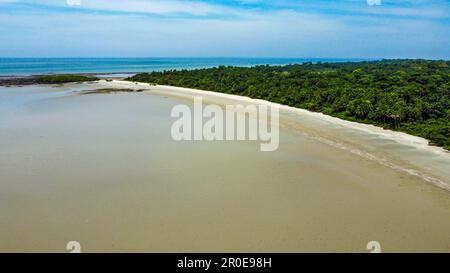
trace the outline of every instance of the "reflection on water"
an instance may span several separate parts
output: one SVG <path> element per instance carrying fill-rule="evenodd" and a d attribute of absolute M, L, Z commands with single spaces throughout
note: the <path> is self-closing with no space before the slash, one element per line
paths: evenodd
<path fill-rule="evenodd" d="M 173 142 L 170 136 L 171 110 L 174 105 L 188 100 L 153 93 L 130 93 L 77 95 L 76 91 L 90 89 L 94 86 L 72 84 L 62 87 L 39 86 L 0 89 L 0 251 L 65 251 L 67 241 L 80 241 L 83 251 L 175 251 L 262 251 L 352 251 L 365 252 L 367 241 L 379 241 L 383 251 L 450 251 L 450 194 L 424 180 L 423 174 L 448 184 L 450 157 L 419 150 L 355 130 L 283 112 L 279 151 L 267 153 L 259 152 L 259 142 Z M 375 158 L 360 155 L 357 151 L 369 154 Z M 416 171 L 419 175 L 410 174 L 404 169 Z"/>

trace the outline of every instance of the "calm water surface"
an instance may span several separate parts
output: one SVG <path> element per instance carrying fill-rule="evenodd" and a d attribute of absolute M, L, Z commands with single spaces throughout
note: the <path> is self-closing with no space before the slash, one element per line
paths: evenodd
<path fill-rule="evenodd" d="M 79 241 L 86 252 L 125 251 L 175 252 L 230 251 L 249 252 L 350 251 L 365 252 L 368 241 L 379 241 L 383 251 L 450 251 L 450 193 L 425 180 L 428 176 L 448 183 L 450 157 L 420 150 L 366 133 L 283 112 L 279 151 L 266 153 L 259 152 L 259 142 L 173 142 L 169 134 L 173 120 L 169 114 L 174 105 L 191 101 L 154 90 L 150 93 L 123 93 L 100 95 L 79 95 L 76 91 L 96 88 L 96 86 L 74 84 L 61 87 L 39 86 L 0 89 L 0 251 L 51 251 L 64 252 L 67 241 Z"/>
<path fill-rule="evenodd" d="M 112 73 L 122 77 L 139 72 L 146 72 L 176 69 L 189 69 L 213 67 L 221 65 L 244 66 L 267 65 L 282 65 L 309 62 L 330 62 L 361 61 L 369 59 L 338 59 L 302 58 L 0 58 L 0 76 L 23 75 L 58 73 Z"/>

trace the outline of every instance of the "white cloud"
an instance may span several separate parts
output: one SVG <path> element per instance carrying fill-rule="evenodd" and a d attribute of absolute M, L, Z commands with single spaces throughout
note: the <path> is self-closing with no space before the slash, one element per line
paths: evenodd
<path fill-rule="evenodd" d="M 135 13 L 166 15 L 189 14 L 193 16 L 226 16 L 230 17 L 235 16 L 245 17 L 264 12 L 261 10 L 249 8 L 245 4 L 262 2 L 269 6 L 271 5 L 278 10 L 294 10 L 324 15 L 331 14 L 335 11 L 346 13 L 353 16 L 358 15 L 371 15 L 406 16 L 417 16 L 433 18 L 450 18 L 450 5 L 444 1 L 438 0 L 433 1 L 419 0 L 405 0 L 385 1 L 382 5 L 382 0 L 366 0 L 367 4 L 373 6 L 377 6 L 377 8 L 365 7 L 357 4 L 362 0 L 337 1 L 330 4 L 330 2 L 321 0 L 313 1 L 290 1 L 244 0 L 234 0 L 235 3 L 240 3 L 245 5 L 238 6 L 234 6 L 218 4 L 212 1 L 190 0 L 0 0 L 0 3 L 9 3 L 18 2 L 52 6 L 67 6 L 68 3 L 74 3 L 81 2 L 81 5 L 71 5 L 76 8 L 93 11 Z"/>
<path fill-rule="evenodd" d="M 450 34 L 448 28 L 429 22 L 417 20 L 400 20 L 392 19 L 381 21 L 376 19 L 356 18 L 351 22 L 344 22 L 338 19 L 328 18 L 318 15 L 294 12 L 276 12 L 271 14 L 257 15 L 237 20 L 160 18 L 131 15 L 75 14 L 27 15 L 7 14 L 0 16 L 0 36 L 9 37 L 0 47 L 3 56 L 106 56 L 155 57 L 170 56 L 174 57 L 191 56 L 203 57 L 214 56 L 231 56 L 318 57 L 435 57 L 449 56 L 450 51 L 448 47 Z"/>
<path fill-rule="evenodd" d="M 81 9 L 104 11 L 130 12 L 137 13 L 146 13 L 166 15 L 182 13 L 183 14 L 201 15 L 233 13 L 236 9 L 226 7 L 221 5 L 208 3 L 194 0 L 107 0 L 109 1 L 101 0 L 49 0 L 0 0 L 0 3 L 19 2 L 52 6 L 76 6 Z"/>
<path fill-rule="evenodd" d="M 221 13 L 225 11 L 224 7 L 209 4 L 202 2 L 167 0 L 152 0 L 148 1 L 140 0 L 116 1 L 105 1 L 93 0 L 91 1 L 87 1 L 83 4 L 83 8 L 99 10 L 110 11 L 140 12 L 145 13 L 165 14 L 186 13 L 196 15 L 204 15 L 214 13 Z"/>
<path fill-rule="evenodd" d="M 81 4 L 81 0 L 66 0 L 67 5 L 72 6 L 80 6 Z"/>
<path fill-rule="evenodd" d="M 386 0 L 380 8 L 366 7 L 364 2 L 359 2 L 368 10 L 364 13 L 356 12 L 351 15 L 336 15 L 311 11 L 298 12 L 301 8 L 296 9 L 265 12 L 250 9 L 246 11 L 222 6 L 203 3 L 197 10 L 187 10 L 192 14 L 238 14 L 242 16 L 223 19 L 219 16 L 198 17 L 182 16 L 142 16 L 141 12 L 168 15 L 185 12 L 190 1 L 96 0 L 82 0 L 82 7 L 87 3 L 90 10 L 131 11 L 131 13 L 114 13 L 92 12 L 70 13 L 51 10 L 43 10 L 8 13 L 0 11 L 0 37 L 9 37 L 0 44 L 0 55 L 7 56 L 154 56 L 202 56 L 262 56 L 333 57 L 450 57 L 450 33 L 448 25 L 439 21 L 431 20 L 428 16 L 444 16 L 445 10 L 432 7 L 428 10 L 396 10 L 388 9 Z M 405 17 L 391 16 L 370 16 L 366 14 L 390 14 L 390 12 L 401 13 Z M 57 3 L 65 6 L 66 0 L 55 1 L 47 0 L 46 4 Z M 130 3 L 137 3 L 133 7 Z"/>

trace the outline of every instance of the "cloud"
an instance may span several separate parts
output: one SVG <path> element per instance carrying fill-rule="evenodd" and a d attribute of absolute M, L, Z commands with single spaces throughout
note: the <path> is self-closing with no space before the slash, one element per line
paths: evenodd
<path fill-rule="evenodd" d="M 379 16 L 402 17 L 426 17 L 430 19 L 437 19 L 450 18 L 450 3 L 445 0 L 359 0 L 345 0 L 341 1 L 321 0 L 286 1 L 278 1 L 276 0 L 268 2 L 260 0 L 261 3 L 268 3 L 280 9 L 291 9 L 304 12 L 317 13 L 325 15 L 330 15 L 339 17 L 348 16 L 360 16 L 365 15 L 370 16 L 374 15 Z"/>
<path fill-rule="evenodd" d="M 390 16 L 417 16 L 435 18 L 450 18 L 450 7 L 447 1 L 435 0 L 430 1 L 420 0 L 383 0 L 383 6 L 381 0 L 345 0 L 341 1 L 323 0 L 305 0 L 301 1 L 287 0 L 237 0 L 223 1 L 201 0 L 0 0 L 0 3 L 19 3 L 32 6 L 47 7 L 71 8 L 80 11 L 91 11 L 107 13 L 109 12 L 150 14 L 164 16 L 188 15 L 201 18 L 206 16 L 217 17 L 242 17 L 271 12 L 293 10 L 298 12 L 337 16 L 377 15 Z M 372 6 L 378 6 L 373 8 L 362 5 L 363 1 Z M 82 5 L 73 5 L 79 1 Z"/>
<path fill-rule="evenodd" d="M 108 11 L 134 12 L 143 13 L 166 14 L 187 13 L 187 14 L 200 15 L 223 13 L 223 12 L 230 11 L 222 6 L 209 4 L 204 2 L 186 1 L 162 0 L 155 0 L 149 1 L 139 0 L 117 1 L 105 1 L 94 0 L 85 2 L 82 7 L 88 9 Z"/>
<path fill-rule="evenodd" d="M 80 6 L 81 4 L 81 0 L 66 0 L 67 5 L 72 6 Z"/>
<path fill-rule="evenodd" d="M 101 0 L 35 0 L 0 0 L 0 2 L 5 1 L 5 3 L 19 2 L 23 4 L 44 6 L 53 7 L 75 7 L 81 10 L 88 10 L 108 12 L 144 13 L 165 15 L 178 14 L 189 14 L 199 16 L 211 14 L 222 14 L 231 13 L 238 10 L 222 5 L 209 3 L 209 2 L 190 0 L 107 0 L 109 1 Z"/>
<path fill-rule="evenodd" d="M 68 56 L 159 57 L 168 56 L 177 57 L 188 56 L 199 57 L 218 56 L 231 57 L 235 56 L 248 57 L 352 57 L 357 58 L 396 57 L 450 58 L 450 29 L 447 21 L 434 19 L 445 15 L 445 9 L 438 5 L 422 10 L 411 8 L 411 5 L 389 6 L 389 0 L 384 0 L 382 6 L 374 8 L 367 6 L 364 0 L 358 0 L 359 6 L 349 6 L 354 9 L 365 9 L 364 12 L 339 12 L 316 8 L 326 0 L 304 1 L 316 7 L 312 9 L 296 6 L 277 8 L 262 8 L 263 1 L 254 2 L 249 8 L 229 6 L 196 1 L 200 5 L 198 10 L 188 10 L 190 15 L 186 16 L 186 5 L 194 1 L 92 0 L 82 0 L 82 6 L 67 7 L 66 0 L 57 1 L 43 0 L 47 4 L 23 9 L 23 4 L 9 9 L 0 7 L 0 37 L 9 37 L 0 43 L 0 56 L 46 56 L 61 57 Z M 47 6 L 63 5 L 53 9 Z"/>

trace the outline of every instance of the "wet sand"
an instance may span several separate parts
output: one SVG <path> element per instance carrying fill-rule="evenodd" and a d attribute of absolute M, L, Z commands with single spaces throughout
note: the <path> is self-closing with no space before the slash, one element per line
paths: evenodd
<path fill-rule="evenodd" d="M 107 252 L 130 251 L 155 252 L 297 252 L 312 251 L 367 252 L 366 245 L 368 241 L 380 241 L 382 251 L 443 251 L 450 252 L 450 193 L 436 183 L 450 183 L 450 159 L 448 154 L 385 136 L 287 110 L 281 112 L 280 148 L 275 152 L 260 152 L 258 142 L 174 142 L 170 136 L 170 128 L 174 120 L 170 115 L 171 108 L 178 103 L 192 104 L 189 94 L 152 86 L 145 92 L 78 95 L 80 91 L 110 87 L 111 83 L 96 84 L 71 84 L 58 87 L 44 86 L 0 88 L 0 247 L 0 251 L 27 251 L 64 252 L 67 241 L 79 241 L 84 252 Z M 224 103 L 225 98 L 207 97 L 210 102 Z"/>

